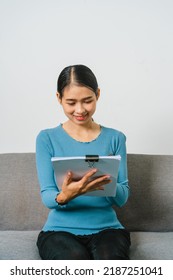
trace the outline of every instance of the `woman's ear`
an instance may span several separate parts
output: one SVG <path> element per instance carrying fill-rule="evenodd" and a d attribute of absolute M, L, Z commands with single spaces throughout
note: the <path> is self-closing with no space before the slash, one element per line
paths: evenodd
<path fill-rule="evenodd" d="M 56 95 L 59 103 L 61 104 L 62 102 L 62 100 L 59 92 L 56 92 Z"/>
<path fill-rule="evenodd" d="M 97 101 L 99 99 L 100 95 L 100 88 L 98 88 L 97 91 L 97 96 L 96 94 Z"/>

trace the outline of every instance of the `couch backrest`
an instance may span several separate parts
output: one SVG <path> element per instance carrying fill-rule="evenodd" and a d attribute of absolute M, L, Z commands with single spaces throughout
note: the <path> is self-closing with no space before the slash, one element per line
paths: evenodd
<path fill-rule="evenodd" d="M 173 230 L 173 156 L 150 155 L 128 154 L 129 185 L 131 186 L 131 195 L 126 205 L 120 209 L 116 209 L 119 219 L 128 229 L 133 231 L 137 230 L 142 231 L 169 231 Z M 0 230 L 40 230 L 45 222 L 48 213 L 48 209 L 41 203 L 40 190 L 37 178 L 34 153 L 18 153 L 16 154 L 0 154 Z"/>
<path fill-rule="evenodd" d="M 173 155 L 151 155 L 129 154 L 128 157 L 128 162 L 129 184 L 131 188 L 131 194 L 128 201 L 124 207 L 120 209 L 117 209 L 118 215 L 123 224 L 128 227 L 132 231 L 173 231 Z"/>
<path fill-rule="evenodd" d="M 39 191 L 40 190 L 37 178 L 35 160 L 35 153 L 17 153 L 15 154 L 1 154 L 0 157 L 0 230 L 34 230 L 41 229 L 45 221 L 48 211 L 42 204 Z"/>

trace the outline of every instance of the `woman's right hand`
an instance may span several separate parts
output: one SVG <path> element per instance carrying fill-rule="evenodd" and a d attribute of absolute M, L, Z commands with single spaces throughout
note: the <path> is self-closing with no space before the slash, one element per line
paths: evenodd
<path fill-rule="evenodd" d="M 60 204 L 64 204 L 76 197 L 86 193 L 89 192 L 97 190 L 103 190 L 104 188 L 103 186 L 111 182 L 110 177 L 109 175 L 103 175 L 98 177 L 92 180 L 92 176 L 97 173 L 97 169 L 94 168 L 86 173 L 79 181 L 74 181 L 72 172 L 68 172 L 66 177 L 65 178 L 62 186 L 62 190 L 57 196 L 56 201 Z"/>

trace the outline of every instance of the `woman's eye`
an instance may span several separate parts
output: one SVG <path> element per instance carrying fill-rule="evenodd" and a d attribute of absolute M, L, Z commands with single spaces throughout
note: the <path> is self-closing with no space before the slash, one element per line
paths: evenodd
<path fill-rule="evenodd" d="M 92 100 L 88 100 L 90 101 L 85 101 L 86 104 L 87 102 L 87 104 L 92 102 Z"/>

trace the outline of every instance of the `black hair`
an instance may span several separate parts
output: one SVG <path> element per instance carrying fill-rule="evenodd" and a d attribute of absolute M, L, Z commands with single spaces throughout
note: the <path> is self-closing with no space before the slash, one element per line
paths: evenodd
<path fill-rule="evenodd" d="M 98 89 L 98 85 L 97 80 L 94 74 L 91 70 L 91 69 L 84 65 L 79 65 L 73 65 L 65 67 L 61 72 L 58 78 L 57 83 L 57 90 L 59 93 L 61 99 L 63 96 L 63 92 L 66 86 L 69 86 L 70 84 L 74 84 L 87 87 L 88 88 L 92 90 L 96 95 L 97 97 Z"/>

